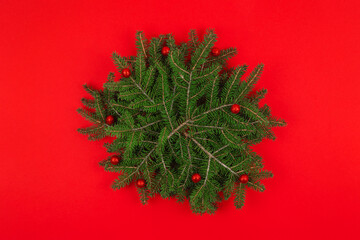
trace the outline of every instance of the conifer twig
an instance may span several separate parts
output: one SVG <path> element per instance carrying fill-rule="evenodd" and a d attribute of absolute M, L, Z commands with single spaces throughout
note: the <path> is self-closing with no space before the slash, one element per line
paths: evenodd
<path fill-rule="evenodd" d="M 195 139 L 188 136 L 190 135 L 186 133 L 184 134 L 187 136 L 202 150 L 210 157 L 216 161 L 225 168 L 229 170 L 232 173 L 237 176 L 239 175 L 235 172 L 229 167 L 219 160 L 208 151 L 197 141 Z"/>

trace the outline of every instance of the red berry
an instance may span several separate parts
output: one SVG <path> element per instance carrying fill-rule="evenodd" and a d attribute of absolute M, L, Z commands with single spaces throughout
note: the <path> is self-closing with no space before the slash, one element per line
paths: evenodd
<path fill-rule="evenodd" d="M 110 116 L 107 116 L 105 122 L 107 123 L 105 124 L 112 125 L 113 124 L 115 119 L 114 118 L 112 115 L 108 115 Z"/>
<path fill-rule="evenodd" d="M 138 179 L 136 182 L 136 186 L 139 188 L 141 188 L 145 187 L 146 183 L 144 179 Z"/>
<path fill-rule="evenodd" d="M 161 51 L 162 55 L 167 56 L 169 54 L 170 50 L 170 48 L 166 46 L 164 46 Z"/>
<path fill-rule="evenodd" d="M 241 175 L 239 179 L 240 183 L 244 183 L 244 184 L 248 182 L 249 180 L 249 178 L 247 174 L 242 174 L 244 175 Z"/>
<path fill-rule="evenodd" d="M 236 104 L 233 104 L 231 107 L 231 112 L 235 114 L 238 114 L 240 111 L 240 105 Z"/>
<path fill-rule="evenodd" d="M 111 164 L 115 165 L 119 164 L 119 163 L 121 159 L 119 156 L 115 155 L 113 155 L 110 159 Z"/>
<path fill-rule="evenodd" d="M 192 178 L 191 178 L 194 183 L 198 183 L 201 179 L 201 178 L 200 174 L 196 173 L 192 175 Z"/>
<path fill-rule="evenodd" d="M 219 56 L 220 54 L 220 50 L 218 48 L 214 47 L 213 47 L 211 51 L 212 55 L 215 56 Z"/>
<path fill-rule="evenodd" d="M 127 68 L 126 68 L 122 70 L 122 75 L 126 78 L 130 77 L 131 73 L 129 69 Z"/>

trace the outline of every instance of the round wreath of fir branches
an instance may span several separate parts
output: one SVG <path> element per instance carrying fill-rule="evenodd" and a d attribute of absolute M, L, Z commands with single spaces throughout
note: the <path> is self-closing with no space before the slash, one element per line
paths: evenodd
<path fill-rule="evenodd" d="M 163 35 L 147 40 L 141 31 L 137 32 L 137 56 L 123 57 L 114 52 L 112 58 L 123 77 L 119 80 L 115 80 L 114 73 L 110 73 L 103 90 L 97 90 L 85 85 L 85 88 L 95 99 L 81 99 L 85 107 L 78 110 L 80 114 L 93 123 L 91 127 L 78 129 L 81 133 L 89 135 L 89 140 L 95 140 L 110 136 L 117 138 L 104 146 L 113 155 L 99 163 L 106 171 L 122 172 L 112 185 L 114 189 L 122 188 L 135 181 L 141 200 L 145 205 L 149 197 L 159 194 L 164 198 L 175 197 L 180 201 L 188 199 L 194 213 L 214 213 L 223 197 L 227 200 L 233 193 L 235 206 L 240 209 L 244 203 L 246 186 L 258 191 L 264 191 L 264 186 L 259 180 L 273 176 L 271 172 L 263 170 L 262 158 L 248 147 L 262 141 L 263 138 L 275 139 L 271 127 L 284 126 L 285 122 L 271 116 L 269 107 L 265 105 L 260 108 L 259 101 L 266 95 L 266 89 L 250 92 L 259 78 L 263 69 L 263 65 L 258 65 L 245 80 L 240 79 L 247 69 L 246 65 L 226 69 L 226 61 L 237 53 L 235 48 L 220 50 L 214 47 L 217 37 L 213 30 L 208 30 L 200 42 L 194 29 L 189 32 L 189 41 L 176 44 L 172 34 Z"/>

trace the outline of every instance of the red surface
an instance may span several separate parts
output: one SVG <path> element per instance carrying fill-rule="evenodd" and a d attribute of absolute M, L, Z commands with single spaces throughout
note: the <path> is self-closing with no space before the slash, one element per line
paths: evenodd
<path fill-rule="evenodd" d="M 8 1 L 0 0 L 0 123 L 1 127 L 0 150 L 0 239 L 268 239 L 359 239 L 360 191 L 360 169 L 359 154 L 360 146 L 359 43 L 360 9 L 358 1 L 173 1 L 100 1 L 96 4 L 87 1 Z M 236 46 L 240 53 L 231 61 L 231 65 L 247 63 L 252 68 L 261 62 L 265 64 L 265 72 L 257 86 L 267 88 L 269 92 L 264 102 L 271 106 L 274 114 L 287 120 L 288 127 L 274 129 L 279 139 L 262 143 L 255 148 L 264 158 L 266 168 L 274 171 L 275 177 L 265 182 L 267 189 L 263 194 L 249 190 L 244 210 L 235 210 L 232 199 L 223 203 L 215 216 L 198 216 L 191 213 L 187 203 L 182 205 L 173 200 L 152 199 L 148 206 L 141 206 L 134 186 L 115 192 L 109 187 L 116 174 L 104 172 L 97 162 L 108 156 L 101 142 L 91 142 L 76 132 L 76 128 L 90 125 L 75 110 L 81 106 L 80 99 L 86 95 L 81 85 L 87 83 L 101 87 L 109 71 L 115 71 L 109 55 L 115 50 L 125 55 L 135 54 L 135 31 L 143 29 L 148 37 L 170 32 L 179 40 L 186 40 L 189 28 L 196 28 L 203 34 L 208 27 L 214 27 L 219 37 L 218 48 Z"/>

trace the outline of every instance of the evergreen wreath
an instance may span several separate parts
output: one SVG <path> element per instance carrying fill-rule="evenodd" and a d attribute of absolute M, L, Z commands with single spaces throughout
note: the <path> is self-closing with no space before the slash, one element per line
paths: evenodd
<path fill-rule="evenodd" d="M 180 201 L 188 200 L 194 213 L 214 213 L 222 199 L 228 199 L 233 193 L 236 208 L 240 208 L 244 205 L 246 186 L 257 191 L 264 191 L 264 186 L 259 180 L 272 177 L 272 173 L 263 169 L 262 158 L 248 147 L 261 142 L 265 138 L 276 139 L 270 128 L 277 126 L 285 126 L 285 121 L 271 116 L 270 109 L 266 104 L 260 107 L 259 102 L 265 95 L 267 90 L 252 91 L 254 84 L 258 81 L 263 69 L 263 65 L 258 65 L 245 80 L 241 79 L 247 69 L 246 65 L 230 68 L 226 68 L 226 61 L 237 53 L 235 48 L 220 50 L 214 46 L 217 36 L 213 30 L 207 30 L 202 42 L 193 29 L 189 33 L 189 41 L 176 44 L 172 34 L 163 35 L 147 40 L 141 31 L 136 33 L 137 56 L 123 57 L 114 52 L 112 58 L 123 78 L 116 80 L 114 73 L 110 73 L 101 90 L 94 89 L 87 85 L 83 86 L 94 99 L 81 99 L 85 107 L 77 110 L 81 115 L 94 124 L 90 127 L 78 129 L 80 133 L 88 135 L 90 140 L 96 140 L 109 136 L 117 137 L 111 142 L 104 145 L 112 155 L 99 163 L 107 171 L 122 172 L 112 185 L 115 190 L 135 182 L 142 203 L 147 203 L 149 197 L 159 194 L 164 198 L 176 197 Z"/>

